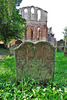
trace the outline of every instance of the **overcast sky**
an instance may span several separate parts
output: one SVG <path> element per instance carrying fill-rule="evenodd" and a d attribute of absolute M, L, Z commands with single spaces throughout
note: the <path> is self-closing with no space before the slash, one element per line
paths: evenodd
<path fill-rule="evenodd" d="M 63 32 L 62 34 L 63 29 L 67 26 L 67 0 L 23 0 L 20 5 L 20 9 L 22 7 L 29 6 L 33 6 L 31 5 L 36 6 L 42 8 L 42 9 L 47 11 L 48 13 L 48 21 L 47 25 L 48 27 L 52 27 L 52 30 L 55 35 L 56 39 L 58 40 L 63 39 Z"/>

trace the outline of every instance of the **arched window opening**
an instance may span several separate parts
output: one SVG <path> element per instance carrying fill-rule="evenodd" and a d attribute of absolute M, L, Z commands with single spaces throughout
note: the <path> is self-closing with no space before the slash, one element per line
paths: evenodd
<path fill-rule="evenodd" d="M 26 9 L 24 9 L 24 13 L 27 13 L 29 11 Z"/>
<path fill-rule="evenodd" d="M 26 7 L 24 10 L 24 17 L 27 21 L 28 13 L 28 9 Z"/>
<path fill-rule="evenodd" d="M 34 8 L 31 8 L 31 20 L 34 20 Z"/>
<path fill-rule="evenodd" d="M 38 27 L 37 30 L 37 40 L 41 39 L 40 38 L 40 27 Z"/>
<path fill-rule="evenodd" d="M 39 9 L 37 12 L 38 16 L 37 20 L 40 21 L 41 17 L 41 11 Z"/>
<path fill-rule="evenodd" d="M 31 8 L 31 12 L 33 15 L 34 11 L 34 8 Z"/>
<path fill-rule="evenodd" d="M 33 40 L 33 29 L 31 29 L 31 40 Z"/>

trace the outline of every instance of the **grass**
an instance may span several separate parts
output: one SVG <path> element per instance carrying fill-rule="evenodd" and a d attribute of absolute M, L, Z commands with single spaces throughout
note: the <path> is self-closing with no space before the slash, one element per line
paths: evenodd
<path fill-rule="evenodd" d="M 63 86 L 67 86 L 67 57 L 63 55 L 65 54 L 62 52 L 56 52 L 55 55 L 55 72 L 54 79 L 59 85 Z"/>
<path fill-rule="evenodd" d="M 0 60 L 0 100 L 67 100 L 67 57 L 65 57 L 63 56 L 63 52 L 56 52 L 55 57 L 55 72 L 54 77 L 53 88 L 49 82 L 47 85 L 48 86 L 39 85 L 39 82 L 38 82 L 33 79 L 29 77 L 28 78 L 26 81 L 24 77 L 24 81 L 19 83 L 21 84 L 19 85 L 17 85 L 16 78 L 16 70 L 15 65 L 14 56 L 11 56 L 11 58 L 8 54 L 5 59 Z"/>

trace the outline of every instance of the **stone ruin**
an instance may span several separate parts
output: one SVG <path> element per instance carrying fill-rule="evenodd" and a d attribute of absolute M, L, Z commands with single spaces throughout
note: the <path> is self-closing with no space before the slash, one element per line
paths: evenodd
<path fill-rule="evenodd" d="M 30 6 L 26 6 L 28 7 L 23 7 L 19 9 L 20 13 L 22 16 L 22 17 L 26 19 L 27 23 L 27 32 L 26 30 L 24 35 L 25 35 L 24 41 L 37 41 L 41 40 L 48 41 L 49 36 L 50 38 L 50 42 L 53 46 L 54 44 L 54 37 L 53 33 L 52 36 L 50 32 L 48 32 L 49 30 L 47 26 L 47 16 L 48 12 L 38 7 Z"/>
<path fill-rule="evenodd" d="M 65 41 L 61 40 L 57 42 L 57 52 L 64 52 Z"/>
<path fill-rule="evenodd" d="M 17 81 L 22 81 L 25 74 L 25 77 L 29 76 L 36 80 L 37 80 L 41 83 L 46 83 L 51 79 L 54 77 L 54 73 L 55 61 L 54 62 L 55 58 L 55 48 L 47 42 L 39 42 L 35 44 L 31 42 L 27 42 L 22 44 L 16 48 L 15 49 L 15 59 L 16 67 Z"/>
<path fill-rule="evenodd" d="M 67 41 L 65 41 L 65 45 L 64 52 L 64 56 L 67 56 Z"/>
<path fill-rule="evenodd" d="M 46 41 L 47 37 L 47 11 L 44 10 L 40 8 L 32 6 L 26 6 L 28 7 L 24 7 L 19 9 L 20 10 L 20 14 L 23 15 L 21 16 L 27 20 L 27 25 L 28 27 L 26 32 L 25 30 L 25 40 L 36 40 L 45 39 Z M 32 10 L 33 10 L 33 11 L 32 12 Z M 39 13 L 38 14 L 38 12 L 39 12 Z"/>
<path fill-rule="evenodd" d="M 14 55 L 14 49 L 22 43 L 22 41 L 21 40 L 17 40 L 17 42 L 16 40 L 14 44 L 10 46 L 9 53 L 10 55 Z"/>
<path fill-rule="evenodd" d="M 54 35 L 52 31 L 52 27 L 48 28 L 48 36 L 47 41 L 52 45 L 55 47 L 56 47 L 56 38 L 54 38 Z"/>

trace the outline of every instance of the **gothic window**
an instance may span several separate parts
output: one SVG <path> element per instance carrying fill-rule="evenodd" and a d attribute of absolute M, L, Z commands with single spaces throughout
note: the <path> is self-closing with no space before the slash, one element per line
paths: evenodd
<path fill-rule="evenodd" d="M 37 38 L 39 41 L 40 37 L 40 27 L 38 27 L 37 30 Z"/>
<path fill-rule="evenodd" d="M 32 6 L 31 11 L 31 20 L 34 20 L 34 8 Z"/>
<path fill-rule="evenodd" d="M 28 13 L 28 9 L 26 7 L 24 10 L 24 17 L 27 21 Z"/>
<path fill-rule="evenodd" d="M 39 9 L 37 12 L 38 17 L 37 20 L 40 21 L 41 17 L 41 11 Z"/>
<path fill-rule="evenodd" d="M 31 40 L 33 40 L 33 29 L 31 29 Z"/>

